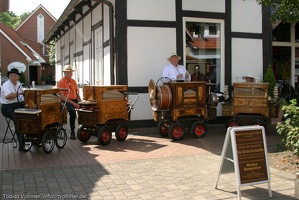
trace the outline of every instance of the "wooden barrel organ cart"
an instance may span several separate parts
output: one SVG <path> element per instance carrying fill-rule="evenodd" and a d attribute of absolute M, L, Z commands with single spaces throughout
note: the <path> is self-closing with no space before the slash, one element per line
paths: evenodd
<path fill-rule="evenodd" d="M 51 88 L 53 89 L 28 89 L 24 90 L 25 104 L 25 108 L 20 108 L 15 110 L 15 113 L 17 125 L 17 130 L 21 135 L 19 143 L 23 147 L 24 151 L 28 151 L 32 147 L 32 143 L 41 144 L 43 148 L 44 152 L 49 153 L 53 150 L 55 143 L 58 148 L 62 148 L 65 146 L 67 139 L 66 131 L 62 125 L 67 123 L 67 111 L 64 104 L 59 101 L 58 94 L 60 90 L 65 90 L 70 91 L 67 89 Z"/>
<path fill-rule="evenodd" d="M 243 82 L 245 83 L 234 83 L 233 85 L 232 102 L 227 102 L 222 105 L 222 112 L 223 116 L 232 116 L 227 122 L 226 127 L 230 127 L 244 125 L 260 125 L 266 127 L 270 117 L 275 117 L 277 114 L 277 110 L 275 106 L 271 107 L 268 102 L 268 83 Z"/>
<path fill-rule="evenodd" d="M 83 101 L 79 103 L 81 108 L 78 111 L 78 124 L 80 124 L 79 128 L 77 132 L 77 137 L 80 141 L 84 143 L 88 141 L 92 135 L 97 137 L 100 144 L 102 145 L 106 145 L 110 143 L 112 136 L 112 132 L 115 132 L 115 136 L 118 141 L 125 141 L 127 137 L 128 133 L 128 129 L 126 123 L 129 119 L 130 112 L 139 96 L 139 93 L 133 93 L 127 92 L 127 86 L 123 85 L 101 86 L 85 85 L 83 88 Z M 129 103 L 128 94 L 136 95 L 136 97 L 132 104 Z"/>
<path fill-rule="evenodd" d="M 159 134 L 163 137 L 167 136 L 174 141 L 181 140 L 184 136 L 185 132 L 190 132 L 195 138 L 202 138 L 206 134 L 207 128 L 204 120 L 206 120 L 210 117 L 216 117 L 216 109 L 218 102 L 218 98 L 216 94 L 210 93 L 209 95 L 209 85 L 205 82 L 179 82 L 171 81 L 158 86 L 159 79 L 156 84 L 153 80 L 150 80 L 148 88 L 150 99 L 150 103 L 153 111 L 154 121 L 158 122 L 157 129 Z"/>

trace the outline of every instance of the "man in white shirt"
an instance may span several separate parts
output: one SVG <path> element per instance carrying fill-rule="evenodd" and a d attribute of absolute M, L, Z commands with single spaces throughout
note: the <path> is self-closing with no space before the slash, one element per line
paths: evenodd
<path fill-rule="evenodd" d="M 179 65 L 178 63 L 181 58 L 181 57 L 174 53 L 167 58 L 167 60 L 171 63 L 165 67 L 164 66 L 162 78 L 163 76 L 165 80 L 168 78 L 172 80 L 170 81 L 190 81 L 191 77 L 187 70 L 186 69 L 183 65 Z"/>
<path fill-rule="evenodd" d="M 0 100 L 2 105 L 1 107 L 1 111 L 3 115 L 7 118 L 9 118 L 14 122 L 15 126 L 15 130 L 17 130 L 16 127 L 16 120 L 14 111 L 15 109 L 24 107 L 24 95 L 23 97 L 24 92 L 23 88 L 20 82 L 19 83 L 19 79 L 21 75 L 18 69 L 14 68 L 12 68 L 8 73 L 9 80 L 8 80 L 2 85 L 1 90 L 1 96 Z M 17 133 L 18 141 L 20 137 L 20 135 L 21 134 Z M 22 145 L 19 145 L 19 149 L 20 147 Z"/>

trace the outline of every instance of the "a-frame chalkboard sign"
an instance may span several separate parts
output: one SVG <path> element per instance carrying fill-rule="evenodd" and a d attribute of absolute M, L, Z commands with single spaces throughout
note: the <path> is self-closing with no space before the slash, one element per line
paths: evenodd
<path fill-rule="evenodd" d="M 253 125 L 251 126 L 247 126 L 229 127 L 227 130 L 225 139 L 222 151 L 220 163 L 216 183 L 215 188 L 217 188 L 219 177 L 221 173 L 226 173 L 235 171 L 237 188 L 238 199 L 241 199 L 241 194 L 240 187 L 265 183 L 268 183 L 268 187 L 269 197 L 272 197 L 272 193 L 270 183 L 270 175 L 268 163 L 268 156 L 266 140 L 264 126 Z"/>

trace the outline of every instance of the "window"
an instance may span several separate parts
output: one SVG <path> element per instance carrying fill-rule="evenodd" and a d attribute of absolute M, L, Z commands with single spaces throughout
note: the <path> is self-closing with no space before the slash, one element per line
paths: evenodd
<path fill-rule="evenodd" d="M 195 74 L 195 66 L 199 66 L 199 72 L 204 75 L 204 80 L 198 80 L 201 81 L 211 82 L 214 86 L 213 88 L 214 90 L 219 83 L 219 87 L 224 84 L 224 80 L 222 84 L 221 81 L 225 79 L 223 79 L 224 73 L 224 40 L 223 38 L 224 36 L 222 32 L 225 23 L 221 20 L 198 19 L 194 18 L 184 18 L 185 42 L 185 47 L 184 51 L 185 59 L 185 65 L 190 74 Z"/>

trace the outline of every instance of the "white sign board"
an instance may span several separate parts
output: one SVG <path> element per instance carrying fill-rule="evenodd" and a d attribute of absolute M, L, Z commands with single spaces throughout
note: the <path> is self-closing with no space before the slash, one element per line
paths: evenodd
<path fill-rule="evenodd" d="M 256 125 L 246 126 L 230 127 L 228 128 L 222 152 L 218 175 L 216 182 L 216 189 L 218 183 L 220 174 L 229 171 L 234 171 L 227 168 L 234 169 L 236 176 L 238 199 L 241 199 L 241 194 L 240 187 L 245 186 L 259 184 L 264 183 L 268 183 L 268 188 L 269 196 L 272 197 L 270 182 L 270 174 L 269 170 L 267 154 L 268 154 L 267 149 L 264 127 Z M 232 163 L 234 165 L 229 165 L 228 163 Z"/>
<path fill-rule="evenodd" d="M 12 68 L 16 68 L 20 71 L 18 72 L 25 72 L 26 70 L 26 65 L 24 63 L 20 62 L 13 62 L 9 64 L 8 66 L 8 70 L 9 72 Z"/>

